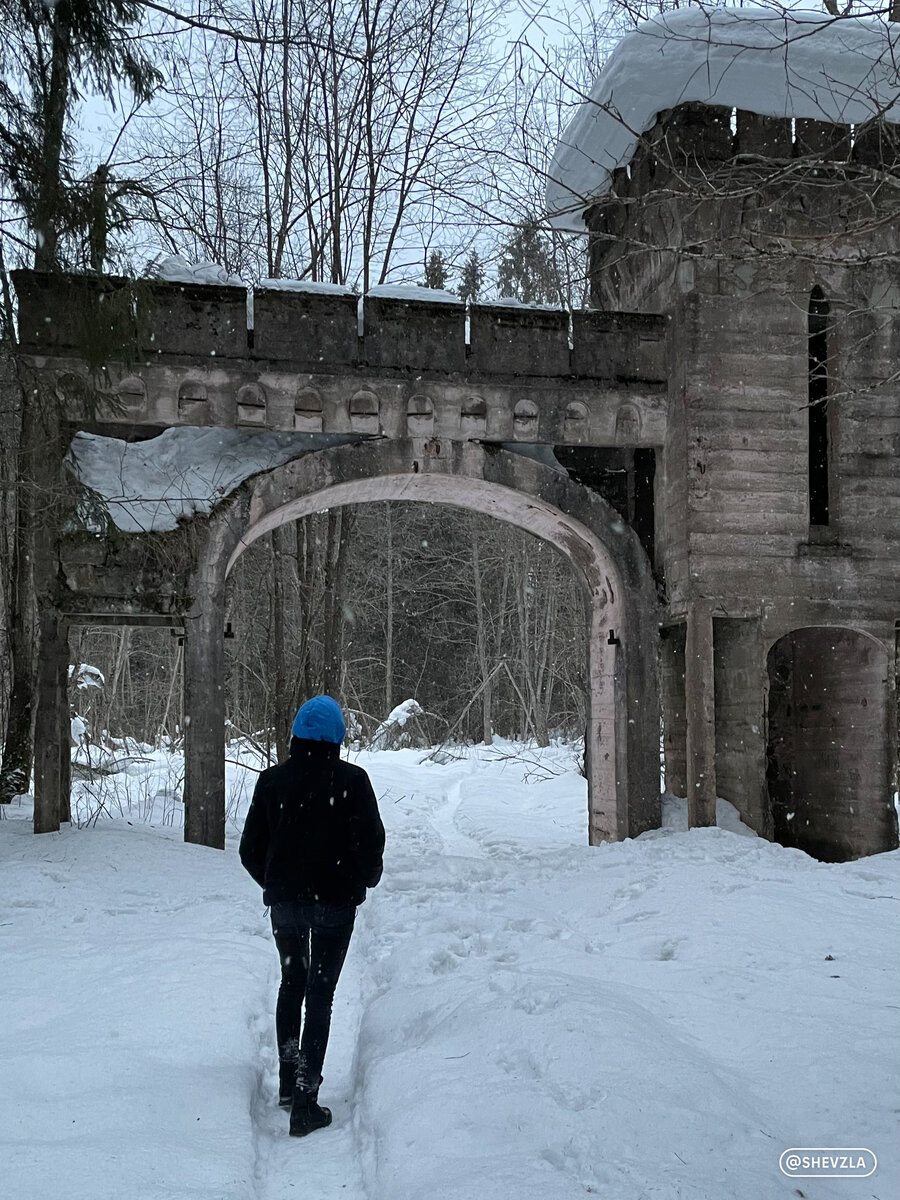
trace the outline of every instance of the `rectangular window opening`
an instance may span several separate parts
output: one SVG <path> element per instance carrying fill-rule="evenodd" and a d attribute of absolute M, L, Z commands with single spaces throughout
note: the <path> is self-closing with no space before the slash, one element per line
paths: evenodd
<path fill-rule="evenodd" d="M 828 526 L 830 518 L 829 477 L 830 463 L 830 438 L 828 400 L 828 303 L 814 293 L 810 303 L 809 316 L 809 367 L 808 371 L 809 455 L 808 477 L 809 481 L 809 521 L 811 526 Z"/>

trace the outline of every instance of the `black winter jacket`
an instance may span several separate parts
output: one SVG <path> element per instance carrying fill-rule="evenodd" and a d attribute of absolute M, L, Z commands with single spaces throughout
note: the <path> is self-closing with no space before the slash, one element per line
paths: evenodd
<path fill-rule="evenodd" d="M 264 891 L 263 902 L 268 905 L 291 900 L 341 905 L 362 904 L 368 887 L 375 887 L 381 878 L 385 833 L 369 777 L 363 769 L 339 759 L 339 745 L 292 737 L 289 759 L 260 773 L 240 842 L 240 857 L 245 868 Z"/>

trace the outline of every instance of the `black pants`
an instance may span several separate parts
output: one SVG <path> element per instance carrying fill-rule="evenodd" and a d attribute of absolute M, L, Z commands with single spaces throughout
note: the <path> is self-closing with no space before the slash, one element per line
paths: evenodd
<path fill-rule="evenodd" d="M 287 1061 L 299 1051 L 304 1074 L 314 1089 L 318 1086 L 329 1035 L 333 998 L 353 930 L 356 907 L 286 902 L 272 905 L 271 914 L 274 937 L 281 961 L 281 980 L 276 1009 L 276 1033 L 280 1058 Z M 301 1015 L 305 1000 L 305 1020 Z"/>

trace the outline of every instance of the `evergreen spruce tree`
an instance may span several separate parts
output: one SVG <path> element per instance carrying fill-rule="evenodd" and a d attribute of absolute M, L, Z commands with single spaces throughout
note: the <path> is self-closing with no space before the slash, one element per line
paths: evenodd
<path fill-rule="evenodd" d="M 449 276 L 449 271 L 443 255 L 441 251 L 432 251 L 428 257 L 425 269 L 424 287 L 442 290 L 446 288 Z"/>
<path fill-rule="evenodd" d="M 71 113 L 86 84 L 112 103 L 121 84 L 127 86 L 138 99 L 148 99 L 160 79 L 159 71 L 134 41 L 131 27 L 140 21 L 144 10 L 136 0 L 0 0 L 5 45 L 0 52 L 0 177 L 4 178 L 34 239 L 34 266 L 47 271 L 61 266 L 61 240 L 75 232 L 89 238 L 90 186 L 73 177 L 73 149 L 68 129 Z"/>
<path fill-rule="evenodd" d="M 462 270 L 460 285 L 457 292 L 464 301 L 477 301 L 484 285 L 485 277 L 485 270 L 484 265 L 476 250 L 473 249 L 467 257 Z"/>
<path fill-rule="evenodd" d="M 497 283 L 500 296 L 515 299 L 525 303 L 559 304 L 561 299 L 550 243 L 535 221 L 528 221 L 517 226 L 512 235 L 501 249 L 497 273 Z"/>
<path fill-rule="evenodd" d="M 143 6 L 133 0 L 0 0 L 3 42 L 0 46 L 0 180 L 15 200 L 20 218 L 33 240 L 35 269 L 53 271 L 65 266 L 65 244 L 70 237 L 89 245 L 91 266 L 102 270 L 106 241 L 107 213 L 97 214 L 97 197 L 107 195 L 107 180 L 102 173 L 87 186 L 73 175 L 73 149 L 68 130 L 73 110 L 86 84 L 112 102 L 121 84 L 131 89 L 138 99 L 148 98 L 160 77 L 155 67 L 130 38 L 130 27 L 140 20 Z M 16 470 L 10 572 L 5 618 L 10 632 L 10 693 L 0 775 L 0 803 L 28 789 L 33 757 L 36 664 L 43 650 L 35 635 L 39 578 L 52 578 L 57 528 L 54 522 L 61 509 L 59 479 L 67 441 L 60 401 L 46 389 L 32 387 L 18 370 L 18 399 L 7 429 L 15 446 Z M 59 817 L 68 819 L 68 794 L 59 796 Z M 8 349 L 16 353 L 7 321 Z"/>

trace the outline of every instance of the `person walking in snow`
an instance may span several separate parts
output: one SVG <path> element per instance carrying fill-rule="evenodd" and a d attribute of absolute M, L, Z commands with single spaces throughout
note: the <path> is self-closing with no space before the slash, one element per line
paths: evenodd
<path fill-rule="evenodd" d="M 338 754 L 346 731 L 341 707 L 329 696 L 316 696 L 301 706 L 293 723 L 289 759 L 260 773 L 246 820 L 240 846 L 241 863 L 264 891 L 263 902 L 270 906 L 273 932 L 281 963 L 281 982 L 276 1009 L 276 1032 L 280 1063 L 279 1104 L 291 1108 L 290 1135 L 301 1136 L 331 1124 L 331 1112 L 317 1103 L 331 1019 L 333 997 L 352 934 L 357 907 L 381 878 L 385 833 L 369 777 L 363 769 L 342 760 Z"/>

